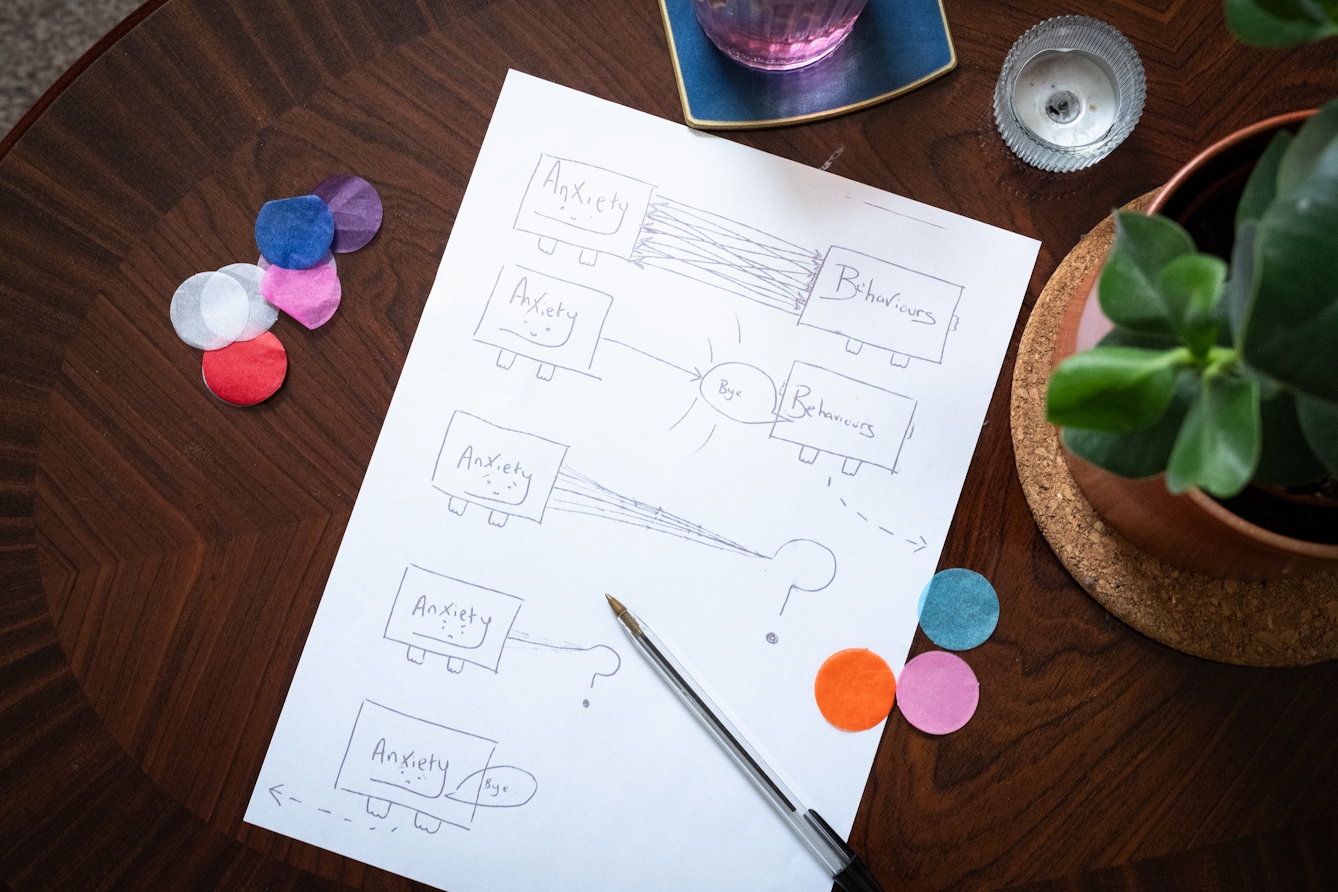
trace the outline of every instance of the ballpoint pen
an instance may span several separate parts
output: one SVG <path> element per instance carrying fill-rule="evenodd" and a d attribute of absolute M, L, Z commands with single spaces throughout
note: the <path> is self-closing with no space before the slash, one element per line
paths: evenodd
<path fill-rule="evenodd" d="M 881 888 L 867 867 L 817 812 L 805 806 L 772 771 L 754 748 L 725 716 L 652 631 L 611 595 L 605 596 L 633 644 L 752 781 L 767 800 L 807 845 L 840 887 L 848 892 L 881 892 Z"/>

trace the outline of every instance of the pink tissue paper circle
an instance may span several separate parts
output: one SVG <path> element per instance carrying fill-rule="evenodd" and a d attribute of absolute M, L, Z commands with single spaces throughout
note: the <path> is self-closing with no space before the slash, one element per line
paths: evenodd
<path fill-rule="evenodd" d="M 973 671 L 967 663 L 955 654 L 944 651 L 929 651 L 907 662 L 898 680 L 897 706 L 911 725 L 928 734 L 941 735 L 952 733 L 965 725 L 976 711 L 979 699 L 979 683 Z"/>
<path fill-rule="evenodd" d="M 318 263 L 315 267 L 302 270 L 291 270 L 274 264 L 265 269 L 260 289 L 266 299 L 309 329 L 317 328 L 329 320 L 338 308 L 341 298 L 341 284 L 333 264 Z"/>
<path fill-rule="evenodd" d="M 369 243 L 379 229 L 383 219 L 383 206 L 377 190 L 364 179 L 350 175 L 336 175 L 324 179 L 312 192 L 325 202 L 333 216 L 335 227 L 332 250 L 339 253 L 345 253 L 357 250 Z"/>

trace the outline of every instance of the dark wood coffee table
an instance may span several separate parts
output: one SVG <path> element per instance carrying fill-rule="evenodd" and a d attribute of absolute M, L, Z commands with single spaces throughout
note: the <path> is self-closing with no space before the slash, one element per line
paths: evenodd
<path fill-rule="evenodd" d="M 508 66 L 672 120 L 682 120 L 658 9 L 653 0 L 266 0 L 154 0 L 86 58 L 0 146 L 0 877 L 16 889 L 409 889 L 404 879 L 242 824 L 248 798 Z M 942 560 L 991 577 L 1005 605 L 997 634 L 971 656 L 982 683 L 982 708 L 964 731 L 935 740 L 894 717 L 887 725 L 852 838 L 888 891 L 962 889 L 1338 888 L 1338 666 L 1258 671 L 1203 662 L 1155 644 L 1112 619 L 1071 580 L 1039 535 L 1016 478 L 1008 427 L 1009 355 Z M 851 178 L 1042 239 L 1027 308 L 1067 250 L 1113 207 L 1154 188 L 1200 148 L 1240 126 L 1338 94 L 1338 43 L 1287 52 L 1249 49 L 1230 40 L 1217 2 L 946 2 L 961 64 L 954 73 L 899 100 L 827 123 L 728 137 Z M 202 388 L 198 354 L 172 336 L 165 309 L 176 283 L 249 245 L 256 208 L 342 170 L 373 178 L 388 210 L 380 237 L 341 270 L 350 299 L 334 324 L 310 334 L 283 318 L 292 371 L 279 397 L 248 412 L 223 407 Z M 1011 41 L 1042 18 L 1074 11 L 1108 19 L 1133 41 L 1148 68 L 1148 108 L 1130 140 L 1092 171 L 1046 176 L 1013 163 L 993 129 L 989 97 Z"/>

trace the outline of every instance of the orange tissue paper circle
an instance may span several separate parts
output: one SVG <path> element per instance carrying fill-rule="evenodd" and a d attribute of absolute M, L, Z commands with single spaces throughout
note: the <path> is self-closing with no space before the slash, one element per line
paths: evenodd
<path fill-rule="evenodd" d="M 834 726 L 845 731 L 862 731 L 872 728 L 888 716 L 894 703 L 896 688 L 894 673 L 883 659 L 868 649 L 850 648 L 838 652 L 829 657 L 818 670 L 814 685 L 814 693 L 817 704 L 825 719 Z"/>

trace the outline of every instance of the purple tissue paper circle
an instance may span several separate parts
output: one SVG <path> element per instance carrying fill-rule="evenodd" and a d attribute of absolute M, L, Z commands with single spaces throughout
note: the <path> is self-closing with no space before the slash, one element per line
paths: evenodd
<path fill-rule="evenodd" d="M 334 219 L 335 229 L 332 250 L 338 253 L 345 253 L 357 250 L 369 243 L 379 229 L 383 219 L 383 206 L 377 190 L 364 179 L 350 175 L 334 175 L 324 180 L 312 191 L 326 203 Z"/>
<path fill-rule="evenodd" d="M 906 663 L 898 680 L 897 706 L 911 725 L 928 734 L 941 735 L 951 733 L 963 727 L 976 711 L 979 699 L 979 683 L 970 666 L 957 655 L 944 651 L 931 651 L 919 655 Z"/>

